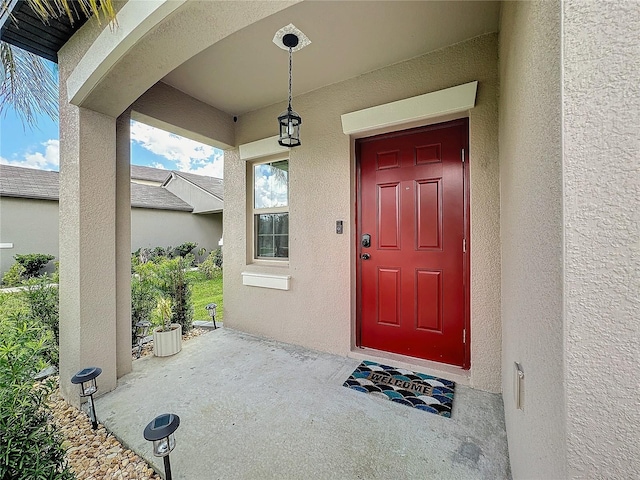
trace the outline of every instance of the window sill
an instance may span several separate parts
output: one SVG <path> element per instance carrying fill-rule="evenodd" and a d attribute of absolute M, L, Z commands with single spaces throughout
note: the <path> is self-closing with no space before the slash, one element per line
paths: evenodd
<path fill-rule="evenodd" d="M 274 260 L 263 258 L 256 258 L 249 264 L 259 266 L 276 267 L 282 267 L 289 268 L 289 260 Z"/>
<path fill-rule="evenodd" d="M 248 286 L 284 290 L 289 290 L 290 288 L 291 275 L 284 275 L 268 274 L 253 272 L 243 272 L 241 273 L 243 280 L 243 285 Z"/>

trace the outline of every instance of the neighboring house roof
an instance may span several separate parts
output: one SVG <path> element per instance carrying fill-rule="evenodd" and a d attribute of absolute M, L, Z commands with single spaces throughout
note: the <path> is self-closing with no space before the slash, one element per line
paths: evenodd
<path fill-rule="evenodd" d="M 48 171 L 5 165 L 0 165 L 0 196 L 48 200 L 59 201 L 59 173 L 54 171 Z M 193 212 L 193 207 L 166 189 L 158 186 L 138 184 L 131 182 L 131 206 L 137 208 L 161 209 Z"/>
<path fill-rule="evenodd" d="M 59 196 L 59 189 L 58 172 L 47 171 L 6 165 L 0 165 L 0 196 L 30 198 L 48 200 L 58 200 Z"/>
<path fill-rule="evenodd" d="M 170 171 L 166 170 L 143 166 L 131 165 L 131 180 L 139 180 L 152 182 L 156 182 L 161 185 L 167 178 L 170 174 Z"/>
<path fill-rule="evenodd" d="M 176 196 L 167 190 L 158 186 L 139 184 L 131 182 L 131 207 L 142 208 L 189 211 L 193 211 L 193 207 Z"/>
<path fill-rule="evenodd" d="M 218 178 L 193 174 L 184 172 L 172 171 L 172 173 L 190 182 L 206 191 L 206 192 L 211 194 L 222 200 L 224 199 L 223 186 L 223 180 Z M 165 184 L 170 180 L 166 179 L 164 183 Z"/>

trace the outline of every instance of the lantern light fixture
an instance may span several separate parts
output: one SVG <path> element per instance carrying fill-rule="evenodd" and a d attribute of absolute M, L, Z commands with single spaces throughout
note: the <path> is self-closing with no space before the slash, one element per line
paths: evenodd
<path fill-rule="evenodd" d="M 216 303 L 210 303 L 205 306 L 205 308 L 211 317 L 214 327 L 214 329 L 217 329 L 216 321 L 217 305 Z"/>
<path fill-rule="evenodd" d="M 92 423 L 92 428 L 95 430 L 98 426 L 93 397 L 93 394 L 98 390 L 97 385 L 96 378 L 102 373 L 102 369 L 98 367 L 89 367 L 80 371 L 73 376 L 71 380 L 72 383 L 80 385 L 81 390 L 80 397 L 88 397 L 89 409 L 89 413 Z"/>
<path fill-rule="evenodd" d="M 180 419 L 178 415 L 167 413 L 158 416 L 151 421 L 145 428 L 143 433 L 145 440 L 153 442 L 153 454 L 157 457 L 162 457 L 164 461 L 165 475 L 166 480 L 172 480 L 171 466 L 169 459 L 169 454 L 175 447 L 176 443 L 174 433 L 180 425 Z"/>
<path fill-rule="evenodd" d="M 289 24 L 278 31 L 273 40 L 276 45 L 288 51 L 289 55 L 289 62 L 288 77 L 289 81 L 288 88 L 288 109 L 278 116 L 279 130 L 279 136 L 278 143 L 282 146 L 292 148 L 301 145 L 300 136 L 300 127 L 302 123 L 302 119 L 299 114 L 292 109 L 292 53 L 301 49 L 311 43 L 307 37 L 293 25 Z"/>

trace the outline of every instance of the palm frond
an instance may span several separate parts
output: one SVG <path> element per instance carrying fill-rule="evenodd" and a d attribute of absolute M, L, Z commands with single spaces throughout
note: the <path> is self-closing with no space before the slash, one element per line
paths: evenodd
<path fill-rule="evenodd" d="M 46 23 L 51 18 L 56 18 L 62 16 L 66 16 L 72 24 L 83 15 L 87 17 L 93 16 L 101 24 L 101 16 L 113 25 L 116 21 L 116 12 L 112 0 L 26 0 L 33 11 L 40 16 L 41 20 Z"/>
<path fill-rule="evenodd" d="M 58 111 L 58 84 L 55 72 L 45 64 L 45 60 L 35 55 L 1 41 L 0 46 L 0 56 L 2 61 L 3 71 L 2 83 L 0 85 L 0 114 L 6 114 L 7 107 L 13 108 L 24 125 L 35 127 L 39 115 L 44 114 L 57 121 Z"/>
<path fill-rule="evenodd" d="M 2 75 L 0 87 L 0 115 L 5 114 L 8 107 L 13 108 L 24 126 L 35 127 L 39 115 L 46 114 L 56 121 L 58 109 L 58 85 L 56 73 L 40 57 L 0 41 L 0 59 L 2 63 Z M 92 17 L 101 24 L 101 17 L 108 21 L 111 27 L 116 24 L 116 11 L 112 0 L 26 0 L 33 11 L 46 23 L 52 18 L 66 16 L 72 24 L 83 16 Z M 4 13 L 10 3 L 6 0 L 0 0 L 0 10 Z"/>

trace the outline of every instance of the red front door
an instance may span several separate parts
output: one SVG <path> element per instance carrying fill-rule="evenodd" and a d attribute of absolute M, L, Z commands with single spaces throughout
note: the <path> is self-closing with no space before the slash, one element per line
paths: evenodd
<path fill-rule="evenodd" d="M 469 368 L 468 351 L 465 347 L 467 307 L 467 268 L 466 246 L 467 198 L 465 191 L 465 164 L 464 159 L 468 136 L 468 123 L 466 119 L 412 130 L 359 140 L 356 145 L 360 172 L 358 241 L 359 261 L 359 342 L 361 346 Z"/>

